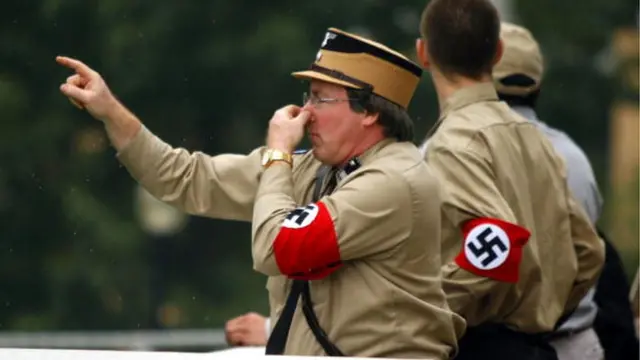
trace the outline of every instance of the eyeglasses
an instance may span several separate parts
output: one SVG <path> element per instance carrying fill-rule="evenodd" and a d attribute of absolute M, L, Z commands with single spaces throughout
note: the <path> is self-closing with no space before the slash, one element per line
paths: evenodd
<path fill-rule="evenodd" d="M 341 102 L 350 101 L 356 101 L 359 99 L 345 98 L 347 99 L 327 98 L 321 98 L 317 96 L 314 94 L 309 94 L 305 91 L 303 94 L 303 106 L 309 103 L 314 106 L 321 104 L 337 103 Z"/>

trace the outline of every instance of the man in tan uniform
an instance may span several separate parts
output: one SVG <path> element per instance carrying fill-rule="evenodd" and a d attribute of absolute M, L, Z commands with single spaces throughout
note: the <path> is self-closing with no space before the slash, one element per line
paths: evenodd
<path fill-rule="evenodd" d="M 456 350 L 456 340 L 463 331 L 465 321 L 449 310 L 441 284 L 440 237 L 440 187 L 412 141 L 412 124 L 406 110 L 421 76 L 421 69 L 402 55 L 382 45 L 336 29 L 329 29 L 310 69 L 292 74 L 298 78 L 312 80 L 302 108 L 290 105 L 277 111 L 270 122 L 266 146 L 258 148 L 246 156 L 230 154 L 211 156 L 173 148 L 155 136 L 130 112 L 113 97 L 99 75 L 77 60 L 61 57 L 58 62 L 76 71 L 60 89 L 63 93 L 104 123 L 120 160 L 135 179 L 156 197 L 191 214 L 214 218 L 252 221 L 252 251 L 255 269 L 269 276 L 267 284 L 274 327 L 267 346 L 267 354 L 310 355 L 446 359 Z M 304 134 L 305 126 L 311 137 L 313 151 L 295 155 L 292 151 Z"/>
<path fill-rule="evenodd" d="M 432 130 L 425 151 L 425 159 L 440 179 L 445 191 L 443 210 L 443 285 L 451 308 L 466 319 L 468 328 L 459 345 L 459 359 L 558 359 L 554 350 L 544 337 L 555 328 L 562 316 L 571 312 L 597 279 L 604 258 L 603 245 L 581 207 L 577 205 L 569 191 L 562 161 L 536 127 L 515 113 L 504 103 L 499 101 L 492 82 L 492 67 L 500 59 L 502 48 L 499 38 L 500 21 L 496 10 L 489 0 L 431 0 L 422 15 L 421 36 L 415 47 L 421 64 L 430 70 L 440 103 L 440 117 Z"/>

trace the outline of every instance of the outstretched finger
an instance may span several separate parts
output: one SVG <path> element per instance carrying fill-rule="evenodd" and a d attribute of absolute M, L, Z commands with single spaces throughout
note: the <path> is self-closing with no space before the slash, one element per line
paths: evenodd
<path fill-rule="evenodd" d="M 57 56 L 56 61 L 60 64 L 73 70 L 80 75 L 86 77 L 90 78 L 94 75 L 94 71 L 88 66 L 82 62 L 78 60 L 63 56 Z"/>

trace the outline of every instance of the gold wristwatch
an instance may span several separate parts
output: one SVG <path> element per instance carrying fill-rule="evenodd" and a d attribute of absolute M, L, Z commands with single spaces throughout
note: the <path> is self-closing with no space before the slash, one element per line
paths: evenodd
<path fill-rule="evenodd" d="M 262 156 L 261 164 L 264 168 L 268 168 L 270 165 L 276 161 L 283 161 L 287 163 L 292 167 L 292 155 L 277 149 L 266 149 Z"/>

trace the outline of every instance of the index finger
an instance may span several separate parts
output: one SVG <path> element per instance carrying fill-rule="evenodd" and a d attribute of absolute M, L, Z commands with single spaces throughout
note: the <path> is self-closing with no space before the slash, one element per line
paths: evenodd
<path fill-rule="evenodd" d="M 58 63 L 75 71 L 82 76 L 90 77 L 93 73 L 93 70 L 88 66 L 82 62 L 78 60 L 63 56 L 56 56 L 56 60 Z"/>

